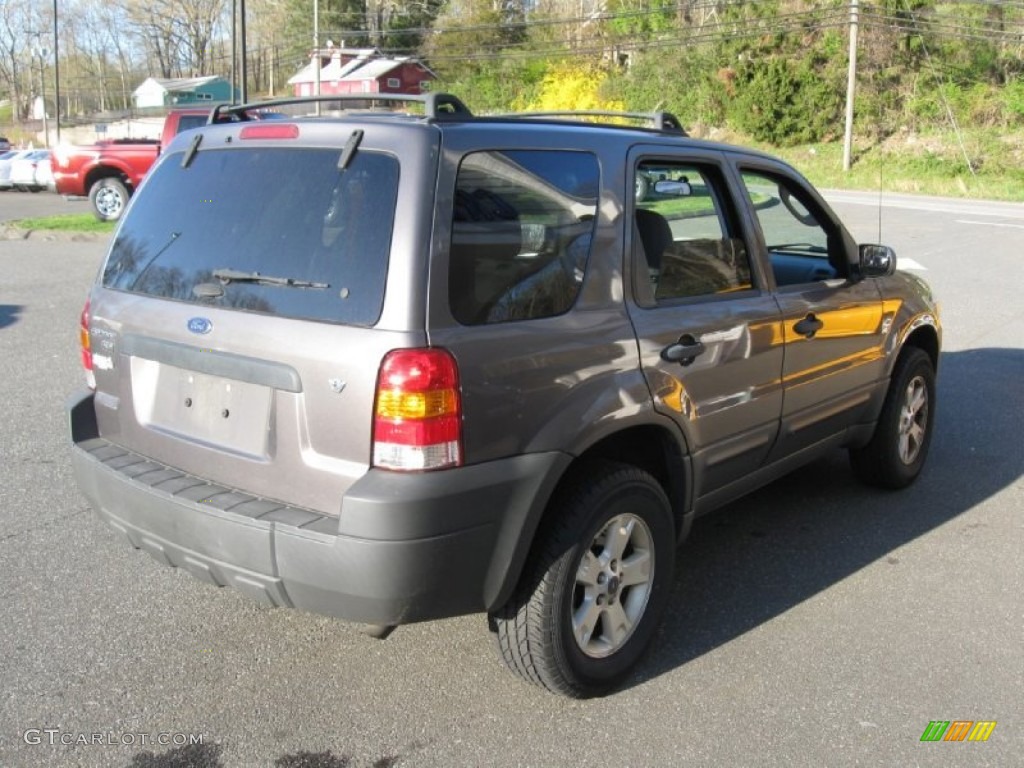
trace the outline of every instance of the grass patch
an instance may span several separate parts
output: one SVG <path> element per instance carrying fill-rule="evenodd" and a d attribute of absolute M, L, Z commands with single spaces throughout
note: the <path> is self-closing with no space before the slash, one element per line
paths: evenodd
<path fill-rule="evenodd" d="M 716 212 L 714 204 L 709 193 L 705 191 L 695 191 L 692 195 L 681 197 L 651 197 L 639 203 L 639 207 L 654 211 L 669 219 L 690 218 L 712 215 Z M 752 196 L 755 205 L 769 201 L 771 198 L 767 195 L 754 192 Z"/>
<path fill-rule="evenodd" d="M 696 194 L 691 196 L 682 197 L 650 198 L 640 203 L 640 207 L 654 211 L 669 219 L 712 214 L 715 209 L 709 195 Z"/>
<path fill-rule="evenodd" d="M 117 222 L 100 222 L 91 214 L 65 214 L 45 217 L 29 218 L 12 221 L 10 224 L 20 229 L 33 230 L 46 230 L 72 232 L 97 233 L 113 233 Z"/>
<path fill-rule="evenodd" d="M 786 159 L 818 186 L 824 188 L 874 190 L 932 195 L 961 198 L 1024 201 L 1024 137 L 1010 133 L 990 133 L 965 135 L 963 149 L 954 134 L 917 135 L 904 132 L 877 143 L 856 143 L 853 149 L 851 170 L 845 173 L 842 168 L 843 147 L 841 142 L 782 149 L 765 148 L 770 152 Z"/>

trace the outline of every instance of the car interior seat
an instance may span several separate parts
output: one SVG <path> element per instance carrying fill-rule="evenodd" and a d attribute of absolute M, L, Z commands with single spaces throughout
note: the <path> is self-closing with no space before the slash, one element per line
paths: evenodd
<path fill-rule="evenodd" d="M 662 215 L 648 209 L 638 208 L 635 213 L 635 233 L 643 251 L 643 260 L 635 258 L 638 270 L 635 276 L 637 299 L 641 304 L 653 304 L 665 250 L 675 241 L 669 221 Z M 645 262 L 647 267 L 646 276 L 640 267 Z"/>
<path fill-rule="evenodd" d="M 515 260 L 521 249 L 523 236 L 518 213 L 508 202 L 488 190 L 480 189 L 470 192 L 461 189 L 456 191 L 449 259 L 449 306 L 455 319 L 464 324 L 475 324 L 482 321 L 486 308 L 515 281 L 518 270 Z"/>

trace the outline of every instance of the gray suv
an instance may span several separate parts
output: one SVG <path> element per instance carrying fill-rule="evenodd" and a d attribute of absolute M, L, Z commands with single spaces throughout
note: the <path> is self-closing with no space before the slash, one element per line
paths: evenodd
<path fill-rule="evenodd" d="M 650 642 L 672 590 L 674 559 L 693 519 L 834 449 L 848 449 L 854 472 L 868 483 L 895 489 L 915 481 L 925 461 L 932 431 L 941 332 L 937 305 L 924 281 L 895 269 L 895 254 L 883 245 L 857 245 L 817 192 L 793 168 L 763 153 L 687 138 L 672 116 L 654 115 L 654 128 L 603 125 L 569 117 L 476 117 L 454 96 L 381 97 L 391 108 L 420 100 L 423 112 L 339 109 L 351 105 L 335 96 L 323 115 L 248 122 L 245 107 L 217 109 L 208 127 L 177 137 L 132 199 L 81 316 L 81 346 L 89 387 L 69 402 L 75 473 L 81 490 L 101 517 L 156 560 L 269 605 L 294 607 L 373 625 L 381 634 L 402 623 L 484 611 L 506 665 L 528 681 L 569 696 L 601 695 L 621 683 Z"/>

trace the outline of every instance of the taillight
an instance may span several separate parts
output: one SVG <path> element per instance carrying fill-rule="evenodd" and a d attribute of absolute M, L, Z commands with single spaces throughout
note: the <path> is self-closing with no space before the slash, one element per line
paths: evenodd
<path fill-rule="evenodd" d="M 461 434 L 462 414 L 457 365 L 451 354 L 445 350 L 429 348 L 393 350 L 386 355 L 379 369 L 374 410 L 373 435 L 373 464 L 378 467 L 395 470 L 427 470 L 456 466 L 462 463 Z"/>
<path fill-rule="evenodd" d="M 87 385 L 92 389 L 95 389 L 96 385 L 94 372 L 89 329 L 89 317 L 90 301 L 87 299 L 81 314 L 80 319 L 79 337 L 81 350 L 81 360 L 85 372 Z"/>

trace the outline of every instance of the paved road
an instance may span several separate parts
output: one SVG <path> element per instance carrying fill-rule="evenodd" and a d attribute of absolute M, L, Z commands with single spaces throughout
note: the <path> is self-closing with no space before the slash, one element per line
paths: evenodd
<path fill-rule="evenodd" d="M 0 195 L 0 223 L 10 220 L 33 217 L 72 213 L 91 213 L 91 208 L 87 199 L 66 200 L 57 194 L 49 192 L 31 193 L 24 193 L 13 191 L 2 191 Z"/>
<path fill-rule="evenodd" d="M 875 492 L 856 485 L 840 453 L 700 521 L 682 552 L 670 614 L 650 656 L 623 692 L 598 701 L 570 702 L 527 687 L 500 668 L 481 616 L 400 628 L 387 642 L 372 641 L 346 623 L 295 612 L 263 610 L 231 591 L 213 589 L 131 550 L 88 512 L 70 477 L 62 401 L 81 382 L 74 331 L 82 299 L 102 255 L 103 243 L 0 242 L 0 403 L 0 467 L 0 766 L 316 766 L 320 768 L 404 766 L 1018 766 L 1024 749 L 1024 571 L 1022 560 L 1024 492 L 1024 325 L 1018 232 L 995 225 L 1022 223 L 1021 208 L 943 202 L 941 211 L 902 201 L 883 210 L 883 239 L 917 262 L 942 297 L 947 336 L 940 374 L 938 432 L 922 482 L 902 494 Z M 920 743 L 929 720 L 997 720 L 987 743 Z M 876 240 L 877 209 L 846 192 L 837 204 L 861 240 Z M 201 746 L 141 744 L 160 733 L 203 736 Z M 58 744 L 64 740 L 133 741 L 134 745 Z"/>

